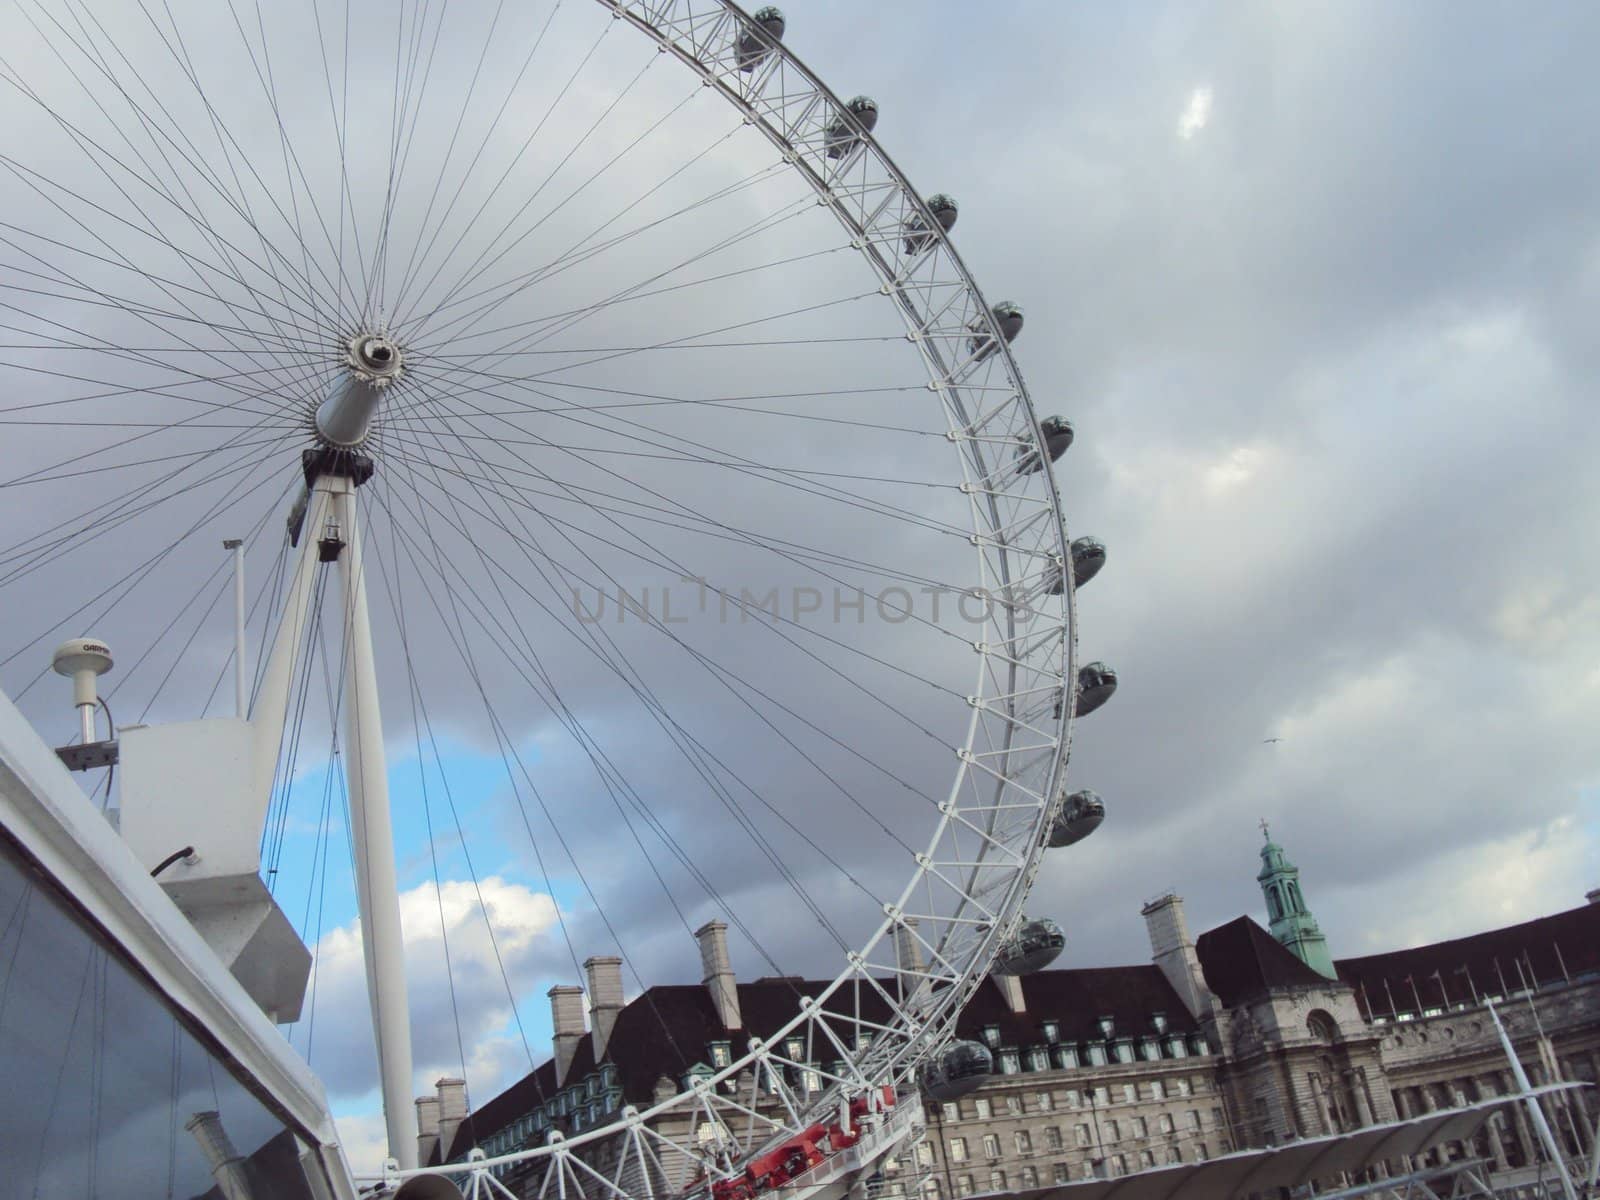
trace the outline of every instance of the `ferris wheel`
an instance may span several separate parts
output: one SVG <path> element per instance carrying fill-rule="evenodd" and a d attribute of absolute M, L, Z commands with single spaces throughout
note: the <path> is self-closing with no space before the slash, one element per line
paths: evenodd
<path fill-rule="evenodd" d="M 1116 689 L 1111 668 L 1076 661 L 1075 592 L 1105 561 L 1100 543 L 1068 535 L 1052 467 L 1074 440 L 1066 417 L 1034 407 L 1012 355 L 1023 309 L 984 297 L 952 246 L 957 201 L 915 189 L 878 144 L 879 103 L 832 90 L 794 55 L 784 14 L 715 0 L 561 0 L 540 4 L 144 4 L 19 6 L 7 29 L 6 112 L 16 145 L 0 157 L 0 290 L 6 516 L 0 572 L 13 632 L 0 649 L 0 683 L 45 713 L 50 646 L 92 633 L 120 652 L 106 697 L 126 725 L 226 712 L 235 671 L 240 715 L 270 730 L 260 863 L 307 943 L 318 941 L 311 898 L 326 882 L 340 789 L 346 789 L 394 1181 L 463 1171 L 417 1165 L 411 1112 L 412 1066 L 391 818 L 426 828 L 436 894 L 447 875 L 518 871 L 553 903 L 549 940 L 572 965 L 596 938 L 617 950 L 645 989 L 671 931 L 720 915 L 779 982 L 810 975 L 783 1024 L 646 1105 L 622 1106 L 503 1154 L 474 1153 L 475 1189 L 509 1166 L 541 1176 L 540 1195 L 755 1194 L 778 1185 L 825 1185 L 889 1152 L 918 1121 L 919 1093 L 946 1099 L 983 1082 L 984 1048 L 951 1043 L 956 1016 L 991 970 L 1026 974 L 1055 958 L 1064 934 L 1024 905 L 1044 855 L 1092 833 L 1105 811 L 1092 792 L 1066 793 L 1070 727 Z M 255 592 L 226 628 L 224 537 L 235 540 Z M 321 821 L 311 868 L 294 866 L 292 828 Z M 396 785 L 387 763 L 414 761 L 417 789 Z"/>

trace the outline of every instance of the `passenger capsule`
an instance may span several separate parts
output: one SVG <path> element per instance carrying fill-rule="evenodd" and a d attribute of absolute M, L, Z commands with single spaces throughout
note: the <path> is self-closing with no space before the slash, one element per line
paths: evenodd
<path fill-rule="evenodd" d="M 993 1072 L 993 1060 L 989 1050 L 980 1043 L 969 1041 L 957 1041 L 925 1064 L 921 1077 L 922 1086 L 931 1099 L 942 1102 L 953 1101 L 975 1090 L 988 1081 Z"/>
<path fill-rule="evenodd" d="M 1105 704 L 1115 692 L 1117 685 L 1116 672 L 1102 662 L 1093 662 L 1080 668 L 1078 673 L 1076 715 L 1081 717 L 1093 712 Z"/>
<path fill-rule="evenodd" d="M 1049 965 L 1061 952 L 1065 945 L 1065 935 L 1059 925 L 1048 917 L 1024 920 L 1016 935 L 1003 945 L 996 958 L 994 972 L 1007 975 L 1022 975 L 1034 973 Z"/>
<path fill-rule="evenodd" d="M 842 158 L 859 143 L 860 137 L 843 114 L 838 114 L 826 131 L 825 143 L 827 156 L 832 159 Z M 844 107 L 859 126 L 869 132 L 875 128 L 878 116 L 878 106 L 874 100 L 864 95 L 853 97 Z"/>
<path fill-rule="evenodd" d="M 1100 797 L 1093 791 L 1085 790 L 1073 793 L 1065 798 L 1047 833 L 1047 845 L 1051 848 L 1062 848 L 1082 840 L 1097 829 L 1104 819 L 1105 807 Z"/>
<path fill-rule="evenodd" d="M 937 238 L 919 215 L 913 215 L 903 225 L 907 235 L 904 242 L 906 255 L 915 255 L 923 253 L 932 247 Z M 926 204 L 940 229 L 947 232 L 955 225 L 958 214 L 958 203 L 947 194 L 939 193 L 928 198 Z"/>
<path fill-rule="evenodd" d="M 1076 434 L 1070 421 L 1058 414 L 1040 419 L 1040 427 L 1049 461 L 1054 463 L 1072 446 Z M 1018 439 L 1021 443 L 1017 451 L 1017 474 L 1030 474 L 1041 469 L 1042 463 L 1032 444 L 1032 440 L 1024 435 Z"/>
<path fill-rule="evenodd" d="M 771 52 L 771 43 L 780 42 L 785 31 L 785 19 L 780 9 L 776 6 L 769 5 L 761 8 L 752 14 L 753 27 L 747 27 L 739 36 L 736 46 L 736 60 L 738 68 L 743 72 L 752 72 Z M 766 34 L 766 40 L 756 31 L 757 27 Z"/>
<path fill-rule="evenodd" d="M 1023 311 L 1020 306 L 1010 301 L 1003 301 L 993 306 L 991 311 L 1006 343 L 1010 344 L 1021 331 L 1024 321 Z M 969 350 L 979 360 L 985 359 L 994 353 L 997 348 L 983 321 L 976 321 L 970 327 L 974 335 L 969 341 Z"/>
<path fill-rule="evenodd" d="M 1103 543 L 1092 537 L 1077 538 L 1071 545 L 1074 578 L 1076 587 L 1081 587 L 1095 577 L 1104 565 L 1106 558 L 1106 549 Z"/>

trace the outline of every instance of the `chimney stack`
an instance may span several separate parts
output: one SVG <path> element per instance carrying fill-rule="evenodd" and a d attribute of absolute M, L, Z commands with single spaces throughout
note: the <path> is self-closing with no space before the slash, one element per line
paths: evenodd
<path fill-rule="evenodd" d="M 895 945 L 897 966 L 900 971 L 919 973 L 926 971 L 926 962 L 922 944 L 917 935 L 918 921 L 915 917 L 904 917 L 895 928 Z M 917 979 L 907 981 L 907 988 L 915 988 Z"/>
<path fill-rule="evenodd" d="M 996 972 L 990 976 L 1005 1000 L 1009 1011 L 1014 1014 L 1022 1014 L 1027 1010 L 1020 977 L 1013 975 Z"/>
<path fill-rule="evenodd" d="M 457 1132 L 467 1116 L 466 1085 L 462 1078 L 446 1077 L 436 1081 L 438 1116 L 438 1131 L 441 1160 L 447 1159 Z"/>
<path fill-rule="evenodd" d="M 213 1110 L 193 1113 L 184 1127 L 193 1136 L 205 1158 L 224 1200 L 251 1200 L 252 1195 L 242 1156 L 238 1154 L 221 1122 L 218 1112 Z"/>
<path fill-rule="evenodd" d="M 1592 904 L 1600 903 L 1600 888 L 1596 888 L 1587 892 L 1585 896 L 1587 903 Z"/>
<path fill-rule="evenodd" d="M 579 1042 L 585 1033 L 583 988 L 572 985 L 555 985 L 547 993 L 551 1003 L 556 1084 L 560 1086 L 564 1084 Z"/>
<path fill-rule="evenodd" d="M 602 1060 L 618 1017 L 624 1005 L 621 958 L 614 956 L 595 956 L 583 963 L 587 977 L 592 1029 L 593 1058 L 597 1064 Z"/>
<path fill-rule="evenodd" d="M 1174 893 L 1168 893 L 1145 904 L 1142 909 L 1155 962 L 1179 996 L 1191 1016 L 1198 1019 L 1215 1009 L 1217 999 L 1206 987 L 1194 945 L 1187 930 L 1182 898 Z"/>
<path fill-rule="evenodd" d="M 709 992 L 725 1031 L 743 1028 L 735 977 L 731 965 L 726 936 L 727 924 L 714 918 L 694 933 L 700 947 L 703 969 L 703 981 Z"/>
<path fill-rule="evenodd" d="M 418 1165 L 427 1165 L 439 1141 L 440 1115 L 440 1099 L 435 1095 L 415 1098 L 418 1135 Z"/>

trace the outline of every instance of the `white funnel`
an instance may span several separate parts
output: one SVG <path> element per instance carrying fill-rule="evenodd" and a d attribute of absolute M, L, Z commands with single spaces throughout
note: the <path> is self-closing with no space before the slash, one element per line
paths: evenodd
<path fill-rule="evenodd" d="M 57 648 L 53 657 L 53 668 L 58 674 L 72 678 L 74 687 L 74 704 L 79 710 L 83 743 L 87 744 L 95 741 L 94 710 L 98 703 L 96 678 L 112 669 L 113 659 L 109 647 L 95 639 L 81 638 L 66 641 Z"/>

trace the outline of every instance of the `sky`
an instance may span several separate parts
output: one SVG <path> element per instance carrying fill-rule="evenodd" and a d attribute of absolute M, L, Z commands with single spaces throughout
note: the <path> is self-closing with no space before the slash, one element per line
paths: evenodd
<path fill-rule="evenodd" d="M 1594 310 L 1600 295 L 1600 114 L 1586 56 L 1600 19 L 1588 6 L 1308 4 L 969 5 L 790 1 L 785 42 L 840 93 L 879 101 L 878 139 L 917 188 L 961 202 L 954 243 L 987 296 L 1026 309 L 1015 353 L 1038 411 L 1070 417 L 1077 441 L 1055 469 L 1071 534 L 1104 539 L 1109 563 L 1079 598 L 1080 655 L 1118 668 L 1118 695 L 1076 728 L 1069 780 L 1104 796 L 1109 817 L 1090 841 L 1047 859 L 1028 907 L 1067 928 L 1066 967 L 1146 961 L 1140 903 L 1175 889 L 1196 932 L 1264 907 L 1254 881 L 1263 818 L 1288 851 L 1336 958 L 1444 938 L 1573 906 L 1600 881 L 1600 785 L 1590 732 L 1600 721 L 1596 450 Z M 699 396 L 836 393 L 763 402 L 771 412 L 631 410 L 575 431 L 545 416 L 529 429 L 563 483 L 532 503 L 563 514 L 572 543 L 501 536 L 525 464 L 514 445 L 474 450 L 494 493 L 469 492 L 421 414 L 394 432 L 371 529 L 383 590 L 378 618 L 420 1087 L 463 1069 L 480 1102 L 548 1053 L 547 987 L 575 980 L 580 959 L 621 947 L 629 988 L 699 979 L 690 927 L 729 908 L 740 972 L 825 971 L 840 952 L 729 818 L 749 810 L 831 924 L 850 933 L 928 820 L 918 798 L 949 778 L 918 730 L 947 716 L 903 674 L 867 665 L 864 650 L 943 682 L 964 671 L 938 627 L 844 618 L 803 653 L 748 624 L 709 619 L 694 590 L 576 499 L 598 499 L 658 553 L 763 591 L 886 576 L 961 582 L 950 548 L 930 531 L 790 486 L 800 475 L 641 459 L 612 475 L 584 447 L 702 448 L 849 479 L 853 494 L 939 518 L 950 504 L 933 411 L 907 416 L 918 372 L 832 228 L 814 212 L 703 268 L 716 282 L 600 313 L 564 343 L 568 404 L 619 389 Z M 269 447 L 219 450 L 238 431 L 154 426 L 195 415 L 176 379 L 181 324 L 91 308 L 88 294 L 156 296 L 218 313 L 200 273 L 231 300 L 265 275 L 215 273 L 219 242 L 244 259 L 251 235 L 287 245 L 296 213 L 268 211 L 265 194 L 328 194 L 337 160 L 325 135 L 292 164 L 248 88 L 217 103 L 252 154 L 219 154 L 200 123 L 136 169 L 191 180 L 182 148 L 238 171 L 255 226 L 202 197 L 219 239 L 208 244 L 146 197 L 154 239 L 11 171 L 0 190 L 22 212 L 0 258 L 14 272 L 1 367 L 15 396 L 54 396 L 83 445 L 120 445 L 114 413 L 150 413 L 149 457 L 203 451 L 228 470 L 83 550 L 81 538 L 4 587 L 13 621 L 0 682 L 58 740 L 73 729 L 61 680 L 33 678 L 69 625 L 61 599 L 88 595 L 175 539 L 150 581 L 98 609 L 127 679 L 120 720 L 192 718 L 225 670 L 228 635 L 218 539 L 250 527 L 252 596 L 272 579 L 303 432 L 287 419 Z M 397 242 L 436 222 L 504 278 L 660 184 L 632 215 L 658 213 L 771 165 L 758 138 L 728 141 L 681 179 L 674 164 L 732 123 L 694 98 L 694 80 L 656 68 L 591 141 L 576 137 L 640 60 L 606 44 L 587 72 L 533 71 L 495 146 L 546 138 L 494 188 L 469 171 L 462 201 L 414 185 L 395 216 Z M 328 688 L 317 667 L 283 830 L 277 894 L 319 954 L 312 1019 L 295 1027 L 363 1159 L 379 1131 L 340 791 L 325 762 Z M 690 225 L 579 264 L 501 311 L 524 318 L 591 305 L 706 235 L 804 198 L 786 179 L 764 177 Z M 171 464 L 27 484 L 63 427 L 21 428 L 18 408 L 0 463 L 15 502 L 0 512 L 7 547 L 51 524 L 83 495 L 124 496 Z M 638 624 L 576 621 L 560 599 L 600 572 L 683 606 L 685 642 L 728 665 L 730 687 Z M 783 312 L 783 337 L 831 340 L 577 366 L 579 353 Z M 474 65 L 463 34 L 417 99 L 416 162 L 468 145 L 490 107 L 448 105 Z M 55 128 L 23 162 L 116 210 L 125 146 L 106 136 L 96 166 Z M 617 654 L 721 763 L 715 797 L 632 687 L 580 642 L 585 629 L 615 636 Z M 50 322 L 97 331 L 70 374 L 168 390 L 90 401 L 25 344 Z M 636 793 L 603 787 L 589 754 L 492 645 L 526 666 L 533 654 Z M 379 164 L 392 91 L 359 59 L 350 159 Z M 323 112 L 322 71 L 283 54 L 283 111 L 309 128 Z M 636 483 L 718 516 L 718 542 L 651 520 Z M 49 297 L 17 290 L 48 235 L 77 246 Z M 756 554 L 729 526 L 849 556 L 853 566 Z M 220 12 L 184 15 L 192 50 L 239 45 Z M 486 240 L 497 217 L 516 228 L 525 194 L 542 223 L 518 246 Z M 55 77 L 54 110 L 92 130 L 105 120 Z M 547 194 L 533 181 L 575 139 L 582 148 Z M 132 17 L 118 33 L 131 58 L 160 51 Z M 674 859 L 656 828 L 708 866 L 713 889 Z M 450 382 L 445 338 L 415 368 Z M 508 50 L 489 60 L 490 79 L 510 78 L 522 59 Z M 680 102 L 692 106 L 638 148 L 653 118 Z M 417 629 L 401 654 L 395 585 Z M 13 118 L 54 128 L 12 90 Z M 130 285 L 106 243 L 147 272 Z M 548 130 L 532 117 L 546 97 L 561 99 Z M 534 558 L 572 575 L 534 580 Z M 270 603 L 250 619 L 258 646 Z"/>

